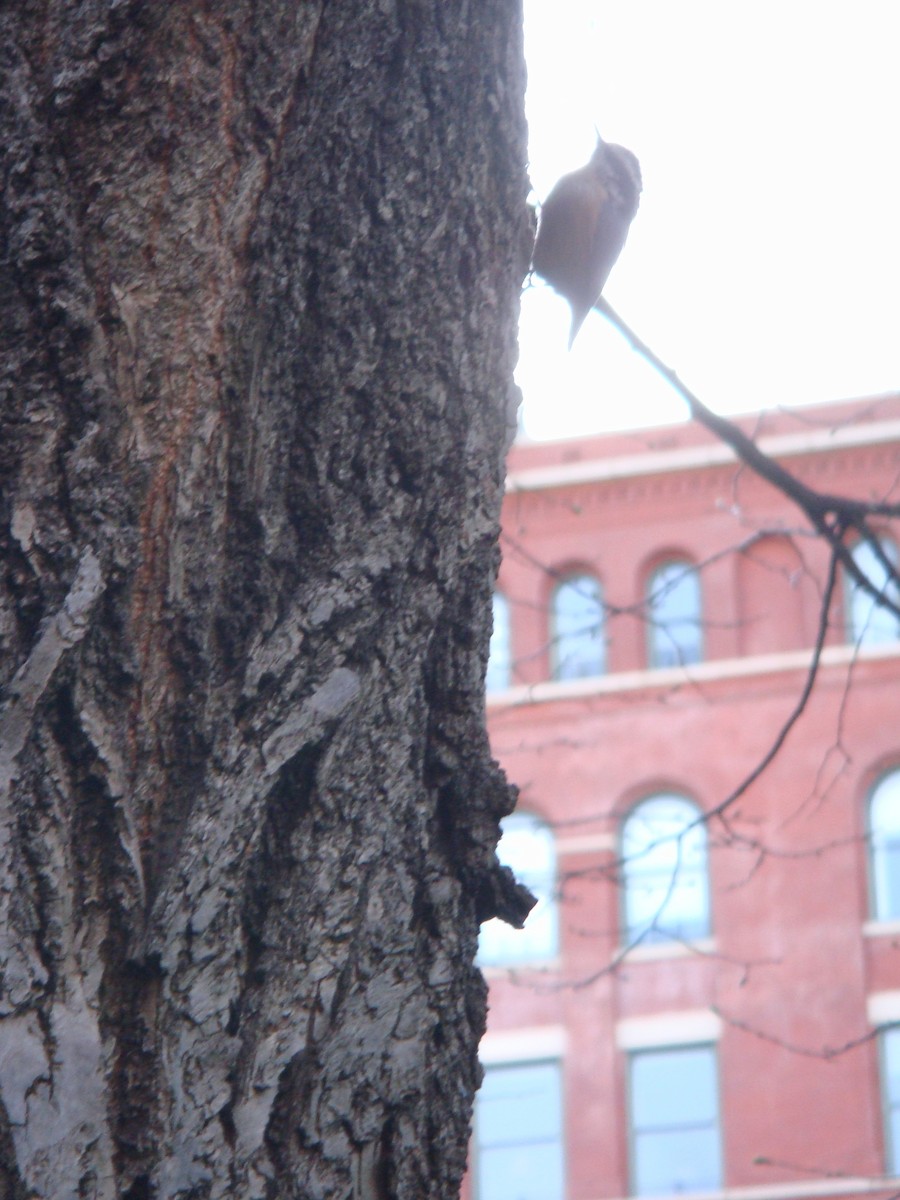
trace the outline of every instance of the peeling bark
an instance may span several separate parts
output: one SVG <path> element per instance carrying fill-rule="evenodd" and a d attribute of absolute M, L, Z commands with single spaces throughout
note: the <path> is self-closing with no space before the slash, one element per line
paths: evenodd
<path fill-rule="evenodd" d="M 148 4 L 135 0 L 22 0 L 0 12 L 2 179 L 0 457 L 0 1197 L 109 1198 L 453 1197 L 463 1170 L 486 993 L 473 961 L 479 920 L 498 913 L 521 922 L 529 899 L 495 863 L 497 824 L 514 797 L 487 750 L 482 688 L 505 450 L 514 427 L 515 313 L 528 255 L 520 11 L 505 0 L 358 0 L 354 5 L 280 0 Z"/>

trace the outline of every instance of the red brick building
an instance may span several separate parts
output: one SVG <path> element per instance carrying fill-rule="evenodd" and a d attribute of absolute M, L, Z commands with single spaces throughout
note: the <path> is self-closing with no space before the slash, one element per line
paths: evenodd
<path fill-rule="evenodd" d="M 522 792 L 518 812 L 506 822 L 500 854 L 529 879 L 542 900 L 521 934 L 493 922 L 484 928 L 481 956 L 490 985 L 491 1014 L 481 1052 L 487 1075 L 477 1105 L 469 1190 L 476 1200 L 602 1200 L 632 1195 L 713 1194 L 741 1200 L 896 1194 L 900 1187 L 900 619 L 838 573 L 826 623 L 820 625 L 829 572 L 829 551 L 783 495 L 738 465 L 730 452 L 696 425 L 513 448 L 489 680 L 489 724 L 495 753 Z M 761 415 L 742 424 L 768 453 L 818 490 L 876 500 L 900 501 L 900 396 Z M 847 541 L 859 565 L 880 590 L 897 555 L 900 522 L 884 519 L 878 547 Z M 815 687 L 779 753 L 745 793 L 714 815 L 763 760 L 801 699 L 817 638 L 824 642 Z M 884 594 L 896 605 L 900 592 L 890 582 Z"/>

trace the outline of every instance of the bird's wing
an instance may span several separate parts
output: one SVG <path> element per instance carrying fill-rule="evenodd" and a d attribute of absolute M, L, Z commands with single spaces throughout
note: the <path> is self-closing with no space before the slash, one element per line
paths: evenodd
<path fill-rule="evenodd" d="M 606 203 L 599 207 L 591 234 L 590 249 L 585 258 L 584 288 L 580 295 L 571 297 L 572 319 L 569 341 L 570 349 L 581 326 L 600 296 L 609 274 L 623 247 L 630 223 L 614 211 L 612 204 Z"/>
<path fill-rule="evenodd" d="M 589 255 L 596 225 L 607 195 L 590 172 L 583 169 L 566 176 L 557 183 L 542 206 L 538 232 L 533 254 L 533 270 L 571 302 L 582 299 L 588 283 Z"/>
<path fill-rule="evenodd" d="M 607 280 L 608 276 L 624 245 L 629 229 L 629 221 L 609 203 L 601 206 L 597 214 L 591 236 L 591 248 L 588 256 L 589 274 L 587 292 L 592 306 L 598 299 Z"/>

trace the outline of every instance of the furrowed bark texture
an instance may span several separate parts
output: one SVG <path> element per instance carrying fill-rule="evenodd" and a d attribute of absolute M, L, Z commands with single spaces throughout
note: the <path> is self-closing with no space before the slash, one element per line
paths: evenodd
<path fill-rule="evenodd" d="M 497 823 L 513 796 L 487 751 L 482 698 L 502 469 L 515 403 L 511 381 L 518 291 L 529 258 L 519 10 L 513 0 L 270 0 L 152 4 L 121 0 L 20 0 L 0 13 L 2 196 L 0 519 L 0 1197 L 166 1197 L 453 1197 L 463 1169 L 486 996 L 473 960 L 479 919 L 497 913 L 521 921 L 529 900 L 494 860 Z"/>

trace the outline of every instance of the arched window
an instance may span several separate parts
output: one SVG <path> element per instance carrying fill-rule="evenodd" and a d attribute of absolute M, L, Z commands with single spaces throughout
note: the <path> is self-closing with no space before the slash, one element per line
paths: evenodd
<path fill-rule="evenodd" d="M 537 903 L 530 913 L 522 930 L 517 930 L 495 917 L 481 926 L 478 960 L 482 966 L 510 965 L 553 958 L 557 953 L 558 939 L 557 905 L 555 896 L 556 880 L 556 858 L 553 833 L 545 823 L 532 814 L 516 812 L 501 821 L 501 836 L 497 850 L 500 861 L 511 868 L 515 876 L 537 897 Z"/>
<path fill-rule="evenodd" d="M 501 592 L 493 592 L 492 611 L 493 621 L 485 683 L 486 692 L 490 693 L 504 690 L 511 685 L 511 633 L 509 603 Z"/>
<path fill-rule="evenodd" d="M 600 582 L 590 574 L 580 574 L 564 580 L 555 588 L 552 600 L 552 645 L 553 679 L 564 680 L 601 675 L 605 668 L 604 615 Z"/>
<path fill-rule="evenodd" d="M 685 561 L 669 561 L 654 571 L 649 580 L 647 592 L 647 611 L 649 626 L 649 665 L 654 668 L 694 664 L 701 660 L 703 651 L 699 576 L 695 568 Z"/>
<path fill-rule="evenodd" d="M 874 645 L 900 639 L 900 619 L 896 613 L 881 604 L 855 580 L 847 579 L 848 639 L 855 644 Z M 900 587 L 883 560 L 869 542 L 861 541 L 852 549 L 852 557 L 857 567 L 879 593 L 895 604 L 900 604 Z M 881 538 L 878 543 L 885 559 L 896 570 L 898 563 L 897 545 L 889 539 Z"/>
<path fill-rule="evenodd" d="M 639 940 L 644 944 L 671 939 L 689 941 L 708 936 L 710 929 L 706 828 L 701 819 L 702 813 L 693 803 L 677 795 L 662 794 L 643 801 L 634 808 L 624 823 L 622 834 L 622 850 L 624 889 L 623 938 L 629 944 Z"/>
<path fill-rule="evenodd" d="M 869 805 L 869 824 L 872 908 L 876 920 L 900 920 L 900 769 L 895 769 L 881 779 L 872 792 Z"/>
<path fill-rule="evenodd" d="M 755 538 L 739 552 L 736 558 L 737 596 L 739 611 L 738 632 L 741 656 L 747 656 L 800 649 L 807 644 L 805 625 L 805 608 L 815 611 L 818 607 L 816 595 L 810 593 L 811 580 L 795 541 L 786 535 L 769 534 Z"/>

